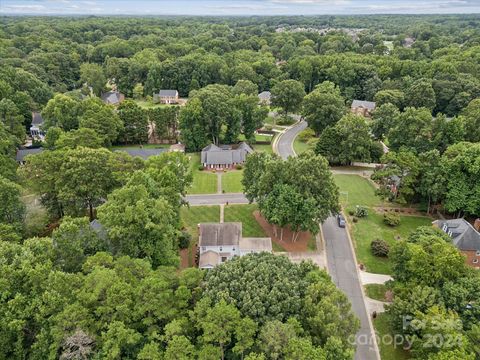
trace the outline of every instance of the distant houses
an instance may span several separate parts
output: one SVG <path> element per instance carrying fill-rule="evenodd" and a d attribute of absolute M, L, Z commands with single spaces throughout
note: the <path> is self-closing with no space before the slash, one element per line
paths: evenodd
<path fill-rule="evenodd" d="M 376 107 L 376 103 L 374 102 L 357 100 L 353 100 L 351 107 L 351 112 L 357 115 L 360 115 L 366 117 L 370 117 L 375 109 Z"/>
<path fill-rule="evenodd" d="M 153 103 L 170 104 L 177 104 L 179 101 L 179 94 L 177 90 L 160 90 L 159 93 L 153 94 Z"/>
<path fill-rule="evenodd" d="M 443 220 L 435 220 L 432 224 L 442 230 L 452 238 L 452 242 L 466 258 L 466 262 L 469 266 L 480 269 L 480 220 L 477 219 L 474 226 L 464 219 L 460 218 L 459 219 Z"/>
<path fill-rule="evenodd" d="M 246 238 L 242 237 L 242 223 L 203 223 L 199 224 L 199 268 L 204 269 L 211 269 L 224 262 L 231 259 L 235 256 L 243 256 L 250 253 L 272 252 L 272 245 L 271 238 Z"/>
<path fill-rule="evenodd" d="M 229 145 L 226 145 L 219 147 L 213 144 L 206 146 L 201 152 L 201 162 L 205 169 L 233 169 L 236 165 L 245 163 L 248 154 L 253 153 L 253 149 L 248 145 L 244 141 L 235 148 Z"/>
<path fill-rule="evenodd" d="M 269 91 L 264 91 L 258 94 L 259 102 L 261 104 L 269 106 L 271 103 L 271 92 Z"/>
<path fill-rule="evenodd" d="M 125 100 L 125 95 L 117 91 L 108 91 L 110 92 L 103 93 L 101 96 L 102 101 L 107 104 L 112 105 L 118 105 Z"/>
<path fill-rule="evenodd" d="M 32 123 L 30 127 L 30 134 L 32 138 L 32 139 L 44 141 L 45 134 L 43 130 L 42 131 L 42 126 L 44 121 L 42 116 L 40 112 L 32 112 Z"/>

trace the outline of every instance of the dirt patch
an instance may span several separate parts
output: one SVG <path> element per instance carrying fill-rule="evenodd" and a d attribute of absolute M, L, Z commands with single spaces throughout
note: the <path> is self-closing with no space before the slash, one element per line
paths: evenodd
<path fill-rule="evenodd" d="M 382 214 L 386 212 L 394 212 L 400 214 L 398 215 L 407 216 L 425 216 L 423 217 L 429 216 L 415 208 L 399 207 L 373 207 L 374 211 L 380 214 Z"/>
<path fill-rule="evenodd" d="M 191 267 L 196 267 L 196 261 L 197 245 L 195 244 L 191 246 L 189 247 L 191 248 L 182 249 L 179 251 L 180 259 L 180 269 L 183 269 Z"/>
<path fill-rule="evenodd" d="M 279 237 L 275 236 L 275 232 L 273 226 L 266 221 L 259 211 L 255 211 L 253 214 L 256 220 L 260 225 L 268 236 L 271 237 L 272 241 L 284 248 L 288 252 L 303 252 L 308 251 L 308 243 L 312 236 L 311 232 L 300 232 L 295 242 L 292 241 L 293 233 L 288 227 L 285 227 L 283 231 L 283 240 L 280 240 L 280 229 L 277 230 L 278 236 Z"/>

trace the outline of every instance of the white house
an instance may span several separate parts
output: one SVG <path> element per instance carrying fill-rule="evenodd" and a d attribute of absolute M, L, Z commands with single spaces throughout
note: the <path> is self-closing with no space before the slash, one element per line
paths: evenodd
<path fill-rule="evenodd" d="M 204 269 L 210 269 L 236 256 L 242 256 L 249 253 L 272 252 L 272 244 L 270 238 L 242 238 L 242 223 L 200 223 L 199 228 L 199 268 Z"/>

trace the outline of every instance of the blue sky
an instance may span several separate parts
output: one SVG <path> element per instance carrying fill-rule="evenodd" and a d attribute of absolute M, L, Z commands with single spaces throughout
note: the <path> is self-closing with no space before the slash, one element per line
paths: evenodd
<path fill-rule="evenodd" d="M 240 0 L 236 1 L 231 0 L 117 0 L 0 0 L 0 13 L 7 14 L 27 14 L 60 15 L 72 14 L 117 15 L 303 15 L 326 14 L 369 14 L 384 13 L 411 14 L 440 13 L 480 13 L 480 0 Z"/>

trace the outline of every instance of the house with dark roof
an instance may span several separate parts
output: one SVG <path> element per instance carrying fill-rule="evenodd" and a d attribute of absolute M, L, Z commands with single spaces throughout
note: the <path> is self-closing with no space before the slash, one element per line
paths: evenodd
<path fill-rule="evenodd" d="M 179 100 L 179 94 L 177 90 L 160 90 L 159 93 L 153 95 L 153 103 L 170 104 L 177 104 Z"/>
<path fill-rule="evenodd" d="M 234 148 L 229 145 L 222 145 L 221 147 L 211 144 L 202 149 L 201 154 L 201 162 L 206 169 L 230 169 L 239 164 L 243 164 L 249 154 L 253 153 L 253 149 L 249 145 L 243 142 Z"/>
<path fill-rule="evenodd" d="M 264 105 L 270 105 L 271 101 L 271 92 L 269 91 L 264 91 L 258 94 L 259 102 Z"/>
<path fill-rule="evenodd" d="M 442 220 L 435 220 L 432 224 L 442 230 L 452 238 L 452 242 L 460 251 L 460 252 L 466 256 L 466 263 L 470 266 L 477 268 L 480 268 L 480 234 L 479 229 L 477 229 L 467 221 L 465 219 L 459 218 L 460 219 Z M 480 225 L 477 221 L 478 227 Z"/>
<path fill-rule="evenodd" d="M 24 164 L 25 162 L 25 157 L 29 155 L 32 155 L 37 154 L 43 151 L 43 148 L 27 148 L 25 149 L 18 149 L 16 155 L 16 161 L 20 164 Z"/>
<path fill-rule="evenodd" d="M 163 153 L 168 151 L 168 149 L 166 148 L 157 148 L 153 149 L 149 148 L 126 148 L 124 149 L 118 149 L 114 151 L 118 152 L 121 151 L 125 152 L 131 156 L 134 157 L 139 157 L 143 159 L 143 160 L 147 160 L 149 157 L 159 155 Z"/>
<path fill-rule="evenodd" d="M 108 91 L 110 92 L 103 93 L 101 96 L 102 101 L 107 104 L 112 105 L 118 105 L 125 100 L 125 95 L 117 91 Z"/>
<path fill-rule="evenodd" d="M 204 269 L 210 269 L 236 256 L 243 256 L 250 253 L 268 252 L 272 252 L 272 247 L 271 238 L 242 238 L 242 223 L 233 222 L 231 223 L 202 223 L 198 225 L 199 229 L 199 241 L 198 245 L 199 257 L 199 268 Z"/>
<path fill-rule="evenodd" d="M 43 118 L 40 112 L 32 112 L 32 122 L 30 128 L 30 134 L 33 139 L 44 141 L 45 134 L 43 130 L 42 131 L 42 126 L 44 122 Z"/>
<path fill-rule="evenodd" d="M 366 117 L 370 117 L 376 107 L 376 103 L 374 102 L 357 100 L 353 100 L 351 107 L 351 112 L 357 115 L 365 116 Z"/>

